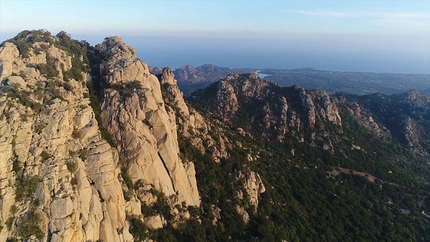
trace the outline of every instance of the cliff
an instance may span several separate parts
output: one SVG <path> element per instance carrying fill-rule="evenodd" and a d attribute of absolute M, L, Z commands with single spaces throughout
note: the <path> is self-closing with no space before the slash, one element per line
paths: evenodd
<path fill-rule="evenodd" d="M 160 190 L 171 199 L 173 205 L 185 202 L 187 206 L 199 206 L 199 197 L 195 177 L 191 174 L 195 173 L 192 162 L 184 163 L 179 159 L 176 130 L 175 115 L 170 109 L 166 109 L 161 92 L 159 80 L 149 72 L 146 64 L 137 59 L 132 48 L 125 45 L 122 40 L 117 37 L 105 39 L 101 46 L 101 54 L 107 57 L 101 67 L 102 77 L 106 82 L 107 86 L 104 90 L 104 94 L 101 105 L 103 126 L 107 128 L 117 146 L 118 150 L 123 154 L 126 161 L 127 172 L 134 184 L 139 181 L 148 186 L 153 185 L 155 189 Z"/>
<path fill-rule="evenodd" d="M 155 76 L 149 73 L 147 65 L 136 58 L 134 48 L 127 46 L 119 37 L 111 37 L 95 48 L 84 42 L 73 41 L 64 31 L 54 37 L 45 31 L 24 31 L 14 38 L 2 44 L 0 51 L 1 76 L 2 84 L 0 134 L 0 157 L 1 224 L 7 228 L 0 230 L 0 242 L 10 238 L 34 238 L 53 241 L 130 241 L 134 239 L 130 233 L 126 216 L 135 216 L 151 228 L 163 226 L 163 216 L 142 214 L 141 205 L 152 206 L 167 197 L 166 204 L 178 218 L 185 215 L 188 206 L 200 206 L 200 200 L 192 161 L 182 161 L 179 156 L 175 113 L 164 104 L 159 81 Z M 175 210 L 175 206 L 184 209 Z"/>
<path fill-rule="evenodd" d="M 66 81 L 64 76 L 72 70 L 75 60 L 85 58 L 81 55 L 72 55 L 59 38 L 52 37 L 49 33 L 40 31 L 35 33 L 25 33 L 13 42 L 5 42 L 0 49 L 2 92 L 0 108 L 3 114 L 0 122 L 1 152 L 0 160 L 1 224 L 6 227 L 0 231 L 0 240 L 5 242 L 7 238 L 28 238 L 55 241 L 95 241 L 100 239 L 108 241 L 131 241 L 132 237 L 127 228 L 125 209 L 125 202 L 119 178 L 118 152 L 102 138 L 94 112 L 91 107 L 89 98 L 85 97 L 89 92 L 85 84 L 85 72 L 76 73 L 82 75 L 84 81 L 73 78 Z M 24 42 L 31 38 L 36 39 L 36 37 L 44 38 L 42 41 Z M 75 47 L 82 47 L 76 43 Z"/>
<path fill-rule="evenodd" d="M 238 125 L 242 127 L 246 133 L 252 136 L 261 136 L 265 138 L 283 142 L 287 139 L 291 138 L 301 142 L 308 141 L 313 142 L 328 134 L 320 131 L 326 126 L 331 124 L 341 127 L 341 118 L 336 104 L 329 96 L 326 92 L 318 90 L 314 91 L 307 91 L 299 86 L 295 86 L 288 88 L 282 88 L 275 83 L 262 80 L 255 74 L 231 74 L 225 79 L 213 84 L 207 88 L 192 94 L 188 99 L 190 103 L 207 111 L 207 114 L 228 124 L 234 126 Z M 333 150 L 331 142 L 332 141 L 328 140 L 321 145 L 328 150 Z"/>

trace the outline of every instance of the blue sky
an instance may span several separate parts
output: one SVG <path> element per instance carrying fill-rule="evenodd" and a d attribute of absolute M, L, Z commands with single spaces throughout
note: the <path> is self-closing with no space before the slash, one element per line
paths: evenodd
<path fill-rule="evenodd" d="M 0 41 L 14 36 L 23 29 L 46 29 L 55 34 L 61 30 L 68 32 L 76 39 L 85 39 L 93 44 L 100 43 L 105 36 L 119 35 L 130 45 L 136 47 L 139 57 L 151 65 L 178 67 L 185 64 L 201 65 L 207 63 L 233 67 L 286 68 L 314 67 L 320 69 L 351 71 L 430 73 L 430 0 L 414 1 L 371 0 L 363 1 L 322 1 L 154 1 L 72 1 L 0 0 Z"/>

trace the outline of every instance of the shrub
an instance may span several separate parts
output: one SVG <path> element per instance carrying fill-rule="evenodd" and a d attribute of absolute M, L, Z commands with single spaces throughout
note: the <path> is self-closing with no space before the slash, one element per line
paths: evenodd
<path fill-rule="evenodd" d="M 79 139 L 80 137 L 80 132 L 76 130 L 75 129 L 72 133 L 72 138 L 75 139 Z"/>
<path fill-rule="evenodd" d="M 64 83 L 61 83 L 61 86 L 67 91 L 72 91 L 73 90 L 73 86 L 70 84 L 66 82 L 62 82 Z"/>
<path fill-rule="evenodd" d="M 121 175 L 126 185 L 129 190 L 133 190 L 134 187 L 132 179 L 130 178 L 127 172 L 127 169 L 124 167 L 122 167 L 121 170 Z"/>
<path fill-rule="evenodd" d="M 22 40 L 18 40 L 14 42 L 13 42 L 17 47 L 21 56 L 24 58 L 26 58 L 30 57 L 30 51 L 31 45 L 30 44 L 25 42 Z"/>
<path fill-rule="evenodd" d="M 127 219 L 130 223 L 130 232 L 136 240 L 141 241 L 147 241 L 147 237 L 148 239 L 151 235 L 148 229 L 148 228 L 139 218 L 135 216 L 132 216 L 127 218 Z"/>
<path fill-rule="evenodd" d="M 18 210 L 18 209 L 15 204 L 11 206 L 10 211 L 11 214 L 15 214 Z"/>
<path fill-rule="evenodd" d="M 39 70 L 42 75 L 49 79 L 57 77 L 59 74 L 58 70 L 55 67 L 55 61 L 59 61 L 53 58 L 48 58 L 47 60 L 47 64 L 38 64 L 34 67 L 38 70 Z"/>
<path fill-rule="evenodd" d="M 71 180 L 71 185 L 76 186 L 78 183 L 78 179 L 75 177 L 74 176 Z"/>
<path fill-rule="evenodd" d="M 40 155 L 41 159 L 42 157 L 42 162 L 46 161 L 47 160 L 51 157 L 51 155 L 45 151 L 42 151 Z"/>
<path fill-rule="evenodd" d="M 40 201 L 37 197 L 36 199 L 34 199 L 32 203 L 34 207 L 35 206 L 37 207 L 40 206 Z"/>
<path fill-rule="evenodd" d="M 88 149 L 83 149 L 79 151 L 78 154 L 78 155 L 82 161 L 85 161 L 87 159 L 88 151 L 89 153 Z"/>
<path fill-rule="evenodd" d="M 72 172 L 70 173 L 74 173 L 76 172 L 78 168 L 78 164 L 76 162 L 72 161 L 67 161 L 66 164 L 68 171 Z"/>
<path fill-rule="evenodd" d="M 18 99 L 21 104 L 27 107 L 29 107 L 36 112 L 38 112 L 41 110 L 42 106 L 41 104 L 33 101 L 29 99 L 30 93 L 30 92 L 22 90 L 18 90 L 18 86 L 13 86 L 11 87 L 7 87 L 3 89 L 3 92 L 7 93 L 7 96 L 12 99 Z"/>
<path fill-rule="evenodd" d="M 33 235 L 40 239 L 44 236 L 44 234 L 41 230 L 39 226 L 41 222 L 41 220 L 40 215 L 33 212 L 30 212 L 20 226 L 18 231 L 18 235 L 24 238 L 27 238 Z"/>
<path fill-rule="evenodd" d="M 14 220 L 14 217 L 9 217 L 6 221 L 5 223 L 7 227 L 8 230 L 11 230 Z"/>
<path fill-rule="evenodd" d="M 15 200 L 19 202 L 23 201 L 24 199 L 28 198 L 36 191 L 37 185 L 39 181 L 38 177 L 34 176 L 23 180 L 17 178 L 17 182 L 15 194 Z"/>

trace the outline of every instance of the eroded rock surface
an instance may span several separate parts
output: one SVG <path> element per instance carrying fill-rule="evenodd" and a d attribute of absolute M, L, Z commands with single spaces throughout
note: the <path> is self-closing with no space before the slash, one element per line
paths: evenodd
<path fill-rule="evenodd" d="M 184 163 L 180 160 L 177 139 L 175 117 L 173 110 L 166 108 L 162 96 L 159 80 L 149 72 L 147 65 L 136 58 L 134 48 L 127 46 L 119 37 L 112 37 L 106 39 L 101 46 L 102 55 L 107 57 L 101 69 L 108 86 L 104 91 L 102 107 L 102 114 L 103 124 L 112 136 L 121 154 L 125 156 L 127 172 L 134 183 L 142 179 L 147 183 L 153 185 L 155 189 L 160 190 L 177 204 L 185 203 L 192 206 L 198 206 L 200 202 L 195 177 L 187 175 L 193 173 L 194 166 Z M 163 79 L 162 84 L 169 80 Z M 187 106 L 181 108 L 185 110 Z"/>
<path fill-rule="evenodd" d="M 6 42 L 0 49 L 0 75 L 2 83 L 2 94 L 0 98 L 0 109 L 1 113 L 0 124 L 0 224 L 9 223 L 0 232 L 0 241 L 5 241 L 9 238 L 24 238 L 31 235 L 19 229 L 30 217 L 35 219 L 38 232 L 32 235 L 42 240 L 59 241 L 133 241 L 126 220 L 123 195 L 118 175 L 118 154 L 101 136 L 96 119 L 88 98 L 83 96 L 88 90 L 84 82 L 72 78 L 66 82 L 62 75 L 72 69 L 70 54 L 56 46 L 57 38 L 50 37 L 51 42 L 38 42 L 30 44 L 28 52 L 24 57 L 15 44 Z M 58 74 L 51 77 L 41 68 L 51 64 L 52 70 Z M 49 58 L 55 58 L 56 62 L 50 63 Z M 35 51 L 44 46 L 45 51 Z"/>

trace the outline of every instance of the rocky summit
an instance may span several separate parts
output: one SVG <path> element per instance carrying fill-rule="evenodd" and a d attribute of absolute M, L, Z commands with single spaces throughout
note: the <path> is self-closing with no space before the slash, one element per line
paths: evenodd
<path fill-rule="evenodd" d="M 287 241 L 316 240 L 329 241 L 350 240 L 430 241 L 430 140 L 430 97 L 416 91 L 393 95 L 375 94 L 359 96 L 342 93 L 331 95 L 322 90 L 307 90 L 299 86 L 283 87 L 252 74 L 231 74 L 184 98 L 172 70 L 163 67 L 155 76 L 145 63 L 137 58 L 135 50 L 118 37 L 108 37 L 100 44 L 92 46 L 85 41 L 73 40 L 65 31 L 54 35 L 44 30 L 22 32 L 0 45 L 0 241 Z M 204 65 L 208 73 L 214 66 Z"/>

